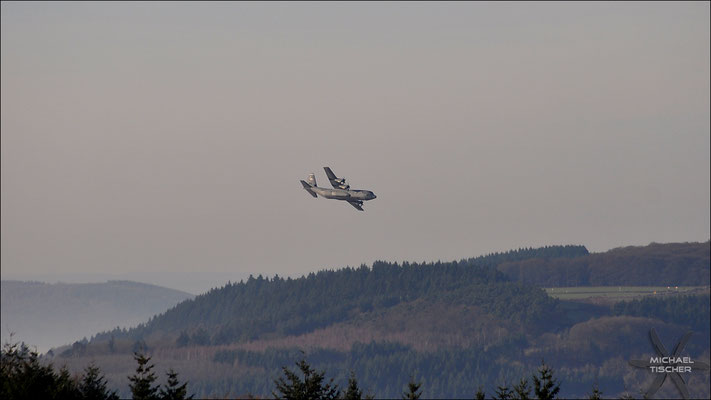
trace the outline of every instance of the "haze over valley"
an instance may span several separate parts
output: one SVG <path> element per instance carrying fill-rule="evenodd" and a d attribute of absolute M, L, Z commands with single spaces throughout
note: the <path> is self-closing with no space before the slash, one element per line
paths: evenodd
<path fill-rule="evenodd" d="M 43 353 L 52 348 L 90 337 L 97 332 L 118 327 L 127 328 L 144 322 L 149 318 L 193 296 L 185 292 L 141 283 L 126 281 L 112 281 L 104 283 L 80 284 L 28 282 L 2 280 L 0 290 L 0 312 L 2 316 L 2 343 L 21 339 Z M 11 341 L 10 334 L 15 335 Z"/>

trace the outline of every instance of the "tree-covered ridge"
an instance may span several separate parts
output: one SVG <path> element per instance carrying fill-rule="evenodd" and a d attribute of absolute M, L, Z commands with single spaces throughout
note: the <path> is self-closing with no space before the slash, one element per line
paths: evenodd
<path fill-rule="evenodd" d="M 511 262 L 529 259 L 571 258 L 589 255 L 589 253 L 586 247 L 582 245 L 558 245 L 554 246 L 547 246 L 536 248 L 521 248 L 504 252 L 496 252 L 468 259 L 468 261 L 483 265 L 495 266 L 505 262 Z"/>
<path fill-rule="evenodd" d="M 612 306 L 613 315 L 623 315 L 656 318 L 670 323 L 674 323 L 683 326 L 688 326 L 695 331 L 704 332 L 708 332 L 709 328 L 709 317 L 711 313 L 710 305 L 711 299 L 709 295 L 698 295 L 694 296 L 647 297 L 630 301 L 624 301 L 616 303 Z"/>
<path fill-rule="evenodd" d="M 513 282 L 493 267 L 468 260 L 459 262 L 399 264 L 377 261 L 370 269 L 366 266 L 336 270 L 324 270 L 296 279 L 250 277 L 247 281 L 232 283 L 182 303 L 125 334 L 119 331 L 97 335 L 98 340 L 107 340 L 111 336 L 128 336 L 138 340 L 155 332 L 182 333 L 177 344 L 224 344 L 255 339 L 265 334 L 297 335 L 346 320 L 362 313 L 389 308 L 401 303 L 422 299 L 444 302 L 448 304 L 472 304 L 503 319 L 534 324 L 554 311 L 557 301 L 548 297 L 543 290 Z"/>
<path fill-rule="evenodd" d="M 224 344 L 257 339 L 266 334 L 281 336 L 298 335 L 351 319 L 359 314 L 389 308 L 399 304 L 422 299 L 454 304 L 472 304 L 495 316 L 535 327 L 542 319 L 557 320 L 555 301 L 528 284 L 549 286 L 650 284 L 679 285 L 709 281 L 709 243 L 692 243 L 652 244 L 648 246 L 618 248 L 605 253 L 589 254 L 584 246 L 552 246 L 520 249 L 452 262 L 398 264 L 379 261 L 368 267 L 323 270 L 297 279 L 259 276 L 237 283 L 231 283 L 185 302 L 128 332 L 116 331 L 98 335 L 99 340 L 108 340 L 111 335 L 139 340 L 159 332 L 175 336 L 179 345 L 197 345 Z"/>
<path fill-rule="evenodd" d="M 692 326 L 708 323 L 709 310 L 700 303 L 665 296 L 649 307 L 632 302 L 616 311 L 610 305 L 551 299 L 540 289 L 511 279 L 495 268 L 513 259 L 543 254 L 530 248 L 455 262 L 412 264 L 376 262 L 373 266 L 322 271 L 296 279 L 255 277 L 216 289 L 172 309 L 134 330 L 104 333 L 89 343 L 80 343 L 60 356 L 63 361 L 77 364 L 94 356 L 111 364 L 137 348 L 144 348 L 155 358 L 184 371 L 198 397 L 269 396 L 274 390 L 274 379 L 304 351 L 317 371 L 335 371 L 334 383 L 343 390 L 353 372 L 363 393 L 373 393 L 380 397 L 401 397 L 407 381 L 423 382 L 423 398 L 472 398 L 480 388 L 489 395 L 525 389 L 518 380 L 531 374 L 543 359 L 555 366 L 563 397 L 584 397 L 594 385 L 607 394 L 619 397 L 624 390 L 646 386 L 647 371 L 637 371 L 626 363 L 654 350 L 645 339 L 653 326 L 666 343 L 673 343 Z M 663 259 L 687 259 L 687 266 L 704 257 L 704 247 L 696 244 L 615 249 L 617 256 L 634 260 L 640 252 Z M 694 333 L 684 353 L 703 362 L 708 359 L 708 331 Z M 548 265 L 592 258 L 595 254 L 581 255 L 582 251 L 571 246 L 568 255 L 528 259 Z M 708 375 L 695 374 L 688 379 L 691 391 L 702 397 L 708 396 Z M 617 265 L 619 276 L 637 268 L 634 263 Z M 662 389 L 660 396 L 675 394 L 673 386 Z M 675 312 L 686 305 L 694 307 L 688 314 Z M 529 381 L 529 393 L 533 395 L 535 381 Z M 544 267 L 537 272 L 543 276 L 549 272 Z M 560 249 L 548 249 L 553 256 Z M 706 319 L 695 323 L 691 317 Z"/>
<path fill-rule="evenodd" d="M 556 258 L 534 257 L 521 260 L 505 260 L 498 265 L 498 269 L 514 280 L 541 286 L 662 286 L 692 286 L 708 283 L 711 278 L 711 246 L 709 241 L 702 243 L 677 243 L 661 244 L 653 243 L 647 246 L 637 247 L 633 246 L 613 249 L 603 253 L 593 253 L 576 257 L 560 257 Z"/>

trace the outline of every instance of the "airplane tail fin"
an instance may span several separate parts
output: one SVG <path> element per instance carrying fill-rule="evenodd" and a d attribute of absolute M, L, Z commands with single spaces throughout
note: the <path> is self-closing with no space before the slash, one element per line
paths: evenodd
<path fill-rule="evenodd" d="M 338 179 L 336 175 L 334 174 L 330 168 L 331 167 L 324 167 L 324 169 L 329 180 L 336 180 Z"/>
<path fill-rule="evenodd" d="M 315 180 L 315 176 L 312 172 L 307 179 L 308 184 L 313 187 L 317 186 L 316 179 Z"/>
<path fill-rule="evenodd" d="M 314 184 L 313 186 L 306 182 L 307 181 L 302 180 L 300 181 L 304 189 L 315 198 L 317 197 L 317 195 L 312 189 L 312 187 L 316 185 Z"/>

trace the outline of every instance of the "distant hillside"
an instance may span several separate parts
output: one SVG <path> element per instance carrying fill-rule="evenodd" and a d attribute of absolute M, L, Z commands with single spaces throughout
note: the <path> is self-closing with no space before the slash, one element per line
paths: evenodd
<path fill-rule="evenodd" d="M 540 322 L 550 323 L 555 317 L 555 308 L 558 301 L 547 296 L 544 290 L 512 282 L 494 268 L 469 261 L 444 263 L 406 264 L 375 262 L 372 267 L 346 268 L 335 271 L 322 271 L 297 279 L 251 277 L 247 281 L 225 286 L 182 303 L 125 334 L 116 331 L 98 335 L 97 340 L 107 339 L 110 335 L 143 340 L 155 336 L 173 335 L 183 344 L 217 345 L 261 338 L 265 335 L 287 336 L 307 333 L 373 311 L 384 311 L 399 304 L 419 300 L 477 307 L 501 319 L 535 326 Z"/>
<path fill-rule="evenodd" d="M 532 257 L 521 260 L 507 260 L 499 263 L 497 268 L 512 279 L 526 283 L 541 286 L 610 286 L 618 285 L 627 286 L 694 286 L 707 284 L 711 278 L 711 245 L 709 241 L 702 243 L 679 243 L 661 244 L 653 243 L 647 246 L 618 248 L 602 253 L 594 253 L 572 257 Z"/>
<path fill-rule="evenodd" d="M 282 366 L 293 366 L 303 351 L 312 365 L 343 385 L 352 369 L 365 390 L 381 398 L 398 398 L 411 375 L 422 381 L 424 398 L 471 398 L 480 385 L 491 397 L 497 385 L 514 383 L 536 370 L 543 358 L 561 380 L 561 397 L 584 398 L 596 382 L 607 396 L 620 397 L 629 389 L 633 393 L 648 385 L 649 371 L 633 369 L 626 360 L 641 359 L 655 350 L 647 340 L 649 329 L 655 327 L 665 343 L 673 343 L 689 330 L 695 332 L 684 353 L 697 360 L 709 362 L 709 295 L 662 296 L 651 300 L 632 300 L 614 306 L 550 298 L 541 287 L 518 281 L 498 269 L 516 263 L 548 266 L 594 259 L 593 265 L 602 276 L 624 279 L 648 272 L 633 260 L 657 257 L 665 262 L 653 265 L 657 277 L 679 276 L 685 272 L 707 269 L 702 244 L 690 244 L 686 253 L 683 245 L 654 245 L 645 247 L 647 256 L 640 256 L 639 248 L 617 249 L 607 253 L 591 254 L 582 246 L 553 246 L 536 249 L 526 248 L 453 262 L 399 264 L 379 261 L 368 267 L 325 270 L 296 279 L 258 276 L 215 289 L 177 305 L 130 330 L 117 329 L 96 334 L 88 343 L 77 343 L 48 355 L 58 365 L 66 364 L 75 372 L 94 360 L 106 371 L 108 382 L 124 396 L 129 396 L 127 376 L 136 368 L 130 356 L 140 349 L 153 357 L 158 371 L 173 367 L 186 380 L 197 397 L 226 397 L 269 396 Z M 689 376 L 688 386 L 695 397 L 709 397 L 708 373 Z M 562 277 L 561 272 L 540 267 L 538 274 Z M 674 397 L 673 386 L 661 388 L 660 397 Z M 618 263 L 609 272 L 602 260 Z"/>
<path fill-rule="evenodd" d="M 480 265 L 495 266 L 507 262 L 512 262 L 531 259 L 571 258 L 583 256 L 590 254 L 586 247 L 581 245 L 559 245 L 555 246 L 546 246 L 538 248 L 521 248 L 504 252 L 496 252 L 468 259 L 467 261 Z"/>
<path fill-rule="evenodd" d="M 111 281 L 104 283 L 76 284 L 11 281 L 2 281 L 0 311 L 2 318 L 2 341 L 8 340 L 11 332 L 15 334 L 14 340 L 21 340 L 36 347 L 41 351 L 45 351 L 52 347 L 63 345 L 117 326 L 127 327 L 136 325 L 182 301 L 191 298 L 191 294 L 180 291 L 147 284 L 125 281 Z"/>
<path fill-rule="evenodd" d="M 452 262 L 398 264 L 378 261 L 370 268 L 366 267 L 319 271 L 297 279 L 250 277 L 246 282 L 232 283 L 183 303 L 127 332 L 108 332 L 96 338 L 102 340 L 112 336 L 143 340 L 158 335 L 176 337 L 184 345 L 221 345 L 261 338 L 265 335 L 287 336 L 303 334 L 354 318 L 363 313 L 386 310 L 399 304 L 421 300 L 452 305 L 476 306 L 499 319 L 527 324 L 529 331 L 544 326 L 548 329 L 571 322 L 563 319 L 557 309 L 558 303 L 534 286 L 615 285 L 695 285 L 709 281 L 710 266 L 709 242 L 701 243 L 652 244 L 642 247 L 625 247 L 602 253 L 589 253 L 584 246 L 553 246 L 520 249 Z"/>

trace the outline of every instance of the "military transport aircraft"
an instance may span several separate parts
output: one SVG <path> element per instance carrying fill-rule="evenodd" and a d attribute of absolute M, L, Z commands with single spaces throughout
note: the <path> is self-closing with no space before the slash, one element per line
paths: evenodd
<path fill-rule="evenodd" d="M 372 191 L 364 190 L 351 190 L 350 185 L 346 184 L 345 178 L 338 178 L 329 167 L 323 167 L 328 177 L 333 189 L 318 187 L 313 173 L 310 174 L 307 181 L 301 180 L 302 185 L 306 191 L 316 198 L 318 194 L 325 198 L 330 199 L 344 200 L 360 211 L 365 211 L 362 207 L 364 201 L 375 199 L 376 195 Z"/>

